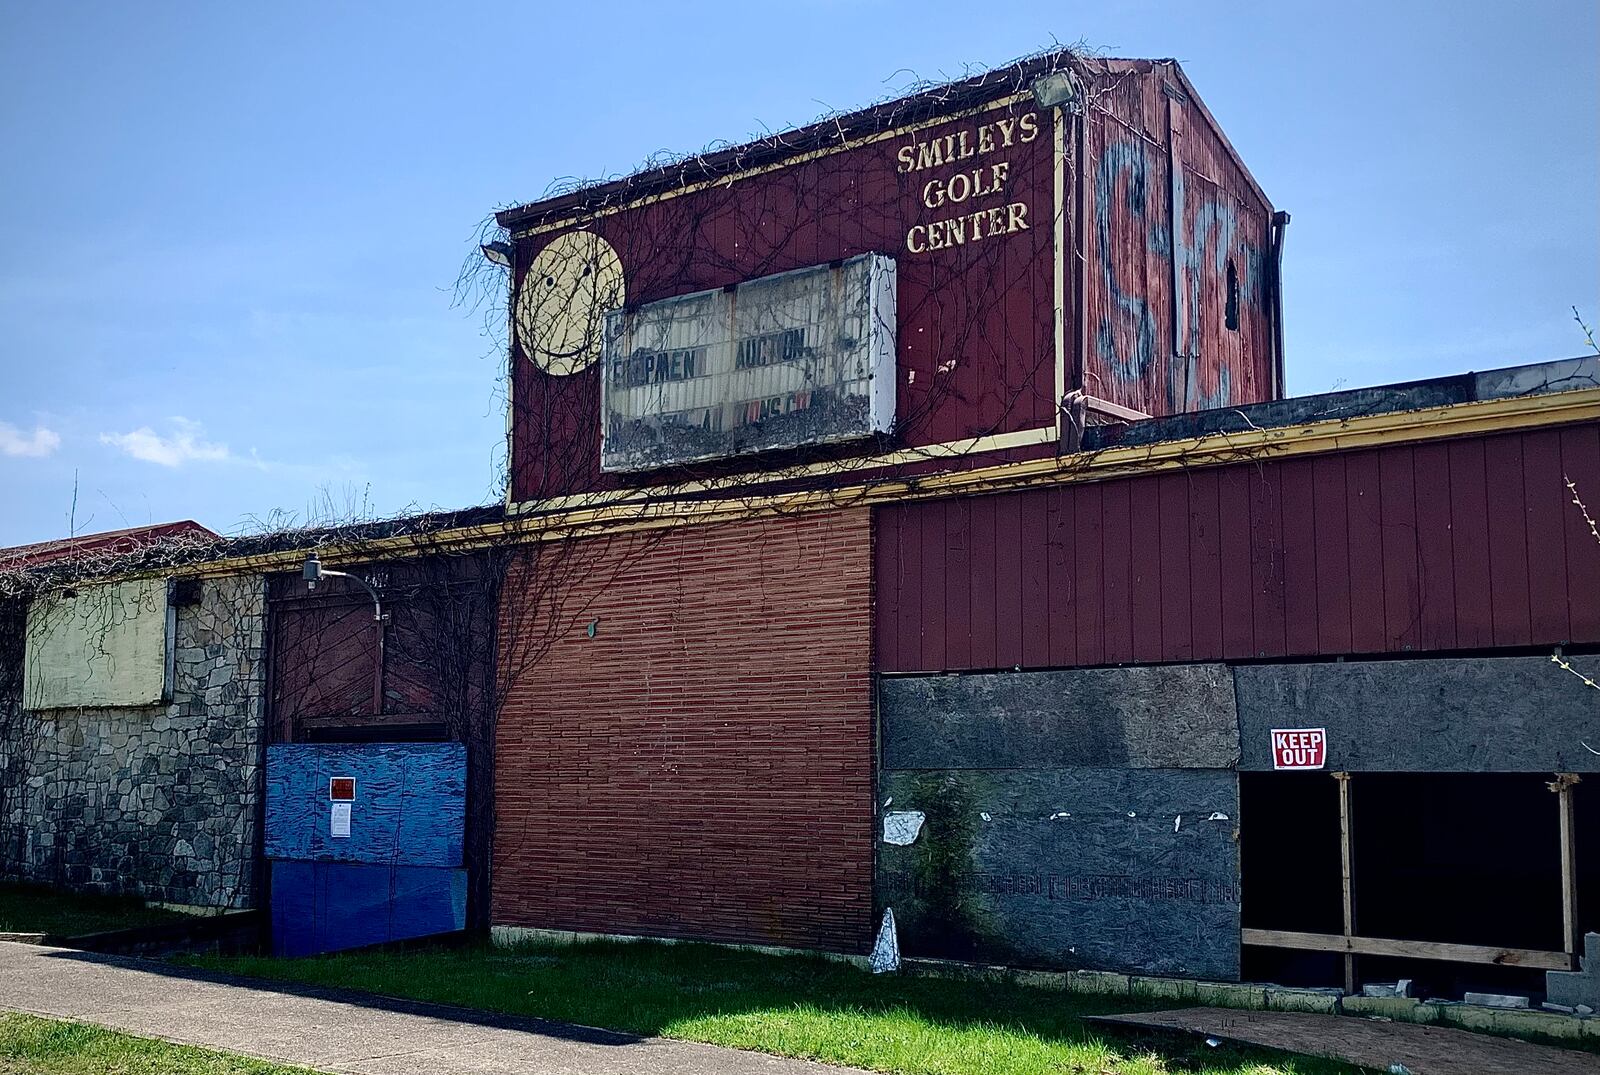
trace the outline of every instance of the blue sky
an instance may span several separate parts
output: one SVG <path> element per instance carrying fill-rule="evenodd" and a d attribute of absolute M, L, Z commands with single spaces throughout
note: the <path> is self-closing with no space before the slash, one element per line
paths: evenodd
<path fill-rule="evenodd" d="M 1584 348 L 1570 306 L 1600 321 L 1600 77 L 1594 0 L 1450 3 L 811 3 L 771 4 L 189 4 L 0 4 L 0 546 L 65 535 L 77 476 L 76 528 L 104 529 L 189 516 L 226 531 L 278 509 L 304 516 L 319 501 L 386 512 L 481 502 L 492 494 L 504 428 L 495 354 L 479 317 L 451 307 L 450 287 L 487 211 L 538 196 L 552 180 L 624 173 L 656 149 L 680 150 L 802 123 L 823 111 L 880 100 L 916 77 L 951 77 L 1052 43 L 1082 41 L 1116 55 L 1178 58 L 1275 204 L 1293 213 L 1286 255 L 1289 390 L 1304 393 L 1578 354 Z"/>

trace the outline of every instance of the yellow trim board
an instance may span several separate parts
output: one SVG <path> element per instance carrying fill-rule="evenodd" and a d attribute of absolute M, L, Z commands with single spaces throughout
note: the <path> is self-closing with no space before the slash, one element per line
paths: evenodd
<path fill-rule="evenodd" d="M 757 473 L 695 480 L 665 485 L 603 491 L 508 503 L 508 511 L 513 514 L 559 510 L 617 502 L 690 496 L 744 489 L 818 476 L 892 467 L 1051 443 L 1060 437 L 1055 425 L 964 439 L 869 456 L 851 457 L 789 466 Z"/>
<path fill-rule="evenodd" d="M 1447 406 L 1417 411 L 1356 417 L 1295 426 L 1224 433 L 920 476 L 892 478 L 816 490 L 762 494 L 753 482 L 745 495 L 713 500 L 681 501 L 645 493 L 653 499 L 622 501 L 522 515 L 492 524 L 419 535 L 405 535 L 318 551 L 327 563 L 366 561 L 387 555 L 412 556 L 436 552 L 461 552 L 507 542 L 534 542 L 687 525 L 737 521 L 798 513 L 1011 491 L 1026 488 L 1088 482 L 1252 460 L 1276 459 L 1472 435 L 1521 431 L 1600 419 L 1600 388 Z M 304 550 L 293 549 L 166 570 L 159 574 L 201 577 L 296 569 L 304 558 Z"/>

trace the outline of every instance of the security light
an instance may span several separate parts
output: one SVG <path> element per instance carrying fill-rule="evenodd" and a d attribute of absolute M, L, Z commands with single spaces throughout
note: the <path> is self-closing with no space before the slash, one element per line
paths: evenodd
<path fill-rule="evenodd" d="M 512 246 L 504 241 L 496 241 L 480 245 L 480 249 L 487 259 L 497 265 L 508 268 L 512 267 Z"/>

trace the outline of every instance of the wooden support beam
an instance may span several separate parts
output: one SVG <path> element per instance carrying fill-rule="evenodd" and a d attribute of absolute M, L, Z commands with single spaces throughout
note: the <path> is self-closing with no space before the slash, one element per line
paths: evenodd
<path fill-rule="evenodd" d="M 1350 772 L 1337 772 L 1332 774 L 1338 783 L 1339 796 L 1343 926 L 1343 936 L 1347 942 L 1353 939 L 1355 930 L 1355 912 L 1352 862 L 1353 858 Z M 1347 994 L 1355 994 L 1355 952 L 1347 944 L 1344 949 L 1344 987 Z"/>
<path fill-rule="evenodd" d="M 1547 785 L 1558 797 L 1563 929 L 1563 949 L 1568 957 L 1568 969 L 1578 970 L 1582 940 L 1577 919 L 1577 890 L 1576 843 L 1573 787 L 1582 780 L 1576 773 L 1562 773 Z"/>
<path fill-rule="evenodd" d="M 1241 931 L 1241 944 L 1311 951 L 1342 952 L 1350 959 L 1358 954 L 1556 970 L 1568 970 L 1569 960 L 1567 953 L 1431 942 L 1359 937 L 1246 928 Z"/>

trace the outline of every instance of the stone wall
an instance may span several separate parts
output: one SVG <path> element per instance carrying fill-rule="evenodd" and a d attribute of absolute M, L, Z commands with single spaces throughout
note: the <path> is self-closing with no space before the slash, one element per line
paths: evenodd
<path fill-rule="evenodd" d="M 20 676 L 0 673 L 0 861 L 0 875 L 75 888 L 130 893 L 165 902 L 211 907 L 253 907 L 257 897 L 256 854 L 264 722 L 264 662 L 265 584 L 259 577 L 204 580 L 197 601 L 177 608 L 173 688 L 169 704 L 140 707 L 31 711 L 21 709 Z M 0 644 L 0 663 L 10 667 L 21 658 L 19 646 Z"/>

